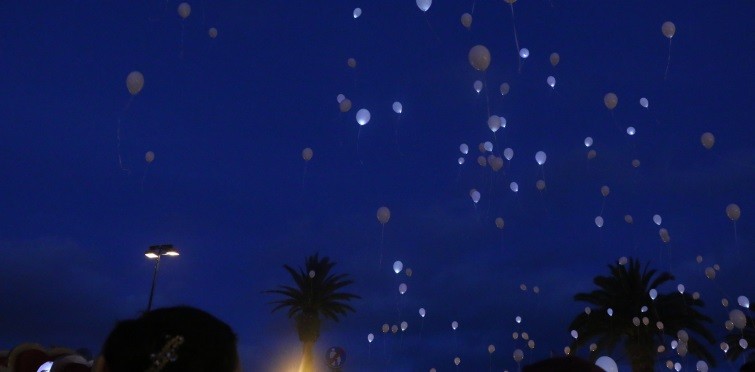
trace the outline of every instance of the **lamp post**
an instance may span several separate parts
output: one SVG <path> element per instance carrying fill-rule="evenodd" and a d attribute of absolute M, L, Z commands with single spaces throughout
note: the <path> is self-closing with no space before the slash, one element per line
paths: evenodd
<path fill-rule="evenodd" d="M 145 256 L 150 259 L 154 259 L 155 261 L 152 284 L 149 299 L 148 306 L 146 311 L 148 312 L 151 310 L 156 282 L 157 275 L 161 256 L 178 256 L 179 254 L 178 250 L 174 246 L 170 244 L 164 244 L 162 245 L 156 245 L 150 246 L 146 252 L 145 251 Z"/>

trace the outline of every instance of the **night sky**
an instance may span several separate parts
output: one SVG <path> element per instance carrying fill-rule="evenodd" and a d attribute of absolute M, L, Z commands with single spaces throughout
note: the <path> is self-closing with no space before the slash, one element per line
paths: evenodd
<path fill-rule="evenodd" d="M 755 296 L 755 196 L 754 64 L 755 2 L 747 2 L 518 0 L 513 7 L 518 43 L 531 52 L 527 59 L 518 58 L 510 5 L 501 0 L 436 0 L 425 14 L 411 1 L 193 1 L 191 15 L 182 21 L 173 0 L 77 2 L 3 1 L 0 5 L 0 255 L 0 350 L 28 341 L 97 351 L 116 320 L 135 317 L 146 308 L 154 264 L 142 255 L 149 245 L 172 243 L 182 256 L 161 261 L 154 306 L 186 304 L 204 308 L 227 322 L 238 332 L 242 362 L 246 371 L 287 371 L 297 365 L 301 350 L 292 321 L 283 312 L 271 314 L 273 296 L 262 292 L 291 281 L 282 264 L 301 266 L 306 256 L 318 252 L 337 261 L 335 271 L 350 273 L 357 283 L 347 289 L 363 297 L 353 304 L 357 311 L 340 323 L 326 322 L 315 350 L 319 364 L 329 346 L 342 346 L 348 371 L 398 371 L 515 369 L 513 349 L 525 349 L 525 364 L 559 353 L 570 341 L 568 324 L 587 304 L 572 301 L 574 293 L 593 290 L 592 278 L 625 255 L 677 276 L 662 292 L 672 292 L 679 283 L 701 294 L 718 340 L 723 340 L 729 310 L 721 305 L 721 297 Z M 515 154 L 498 173 L 477 164 L 478 144 L 489 140 L 497 157 L 509 146 Z M 469 49 L 481 43 L 490 50 L 492 62 L 484 74 L 468 62 Z M 144 73 L 144 89 L 132 99 L 124 79 L 134 69 Z M 487 126 L 489 113 L 505 117 L 507 124 L 494 135 Z M 404 321 L 410 326 L 404 333 L 383 335 L 379 327 Z M 669 41 L 660 30 L 665 20 L 676 23 L 668 69 Z M 661 355 L 694 371 L 695 357 L 680 358 L 671 352 Z M 742 217 L 734 224 L 724 212 L 729 203 L 739 204 Z M 391 220 L 383 227 L 375 216 L 379 206 L 391 208 Z M 361 107 L 371 111 L 371 121 L 360 128 L 354 116 Z M 537 344 L 532 351 L 511 333 L 526 331 Z M 393 274 L 395 259 L 414 271 L 411 277 Z M 354 102 L 350 112 L 339 112 L 338 93 Z M 717 263 L 721 268 L 714 282 L 705 278 L 704 269 Z M 602 97 L 615 91 L 619 105 L 608 111 Z M 704 131 L 716 135 L 710 151 L 700 144 Z M 462 27 L 460 16 L 473 12 L 471 30 Z M 462 142 L 471 148 L 462 166 L 458 162 Z M 667 228 L 672 241 L 664 245 L 657 230 Z M 723 371 L 741 365 L 741 360 L 719 363 Z M 536 151 L 548 153 L 545 165 L 535 162 Z M 309 163 L 301 158 L 305 146 L 314 149 Z M 482 194 L 477 205 L 469 198 L 472 187 Z M 561 56 L 555 68 L 548 60 L 553 51 Z M 472 87 L 476 79 L 486 85 L 478 95 Z M 394 100 L 403 103 L 401 115 L 391 109 Z M 144 162 L 147 150 L 156 154 L 152 164 Z M 510 93 L 501 95 L 499 85 L 510 83 Z M 506 221 L 502 231 L 493 223 L 498 216 Z M 555 89 L 545 83 L 548 75 L 556 77 Z M 409 285 L 405 295 L 397 293 L 400 282 Z M 626 368 L 627 359 L 616 353 L 613 357 Z M 218 29 L 217 38 L 207 36 L 210 26 Z M 535 186 L 540 178 L 547 184 L 541 192 Z"/>

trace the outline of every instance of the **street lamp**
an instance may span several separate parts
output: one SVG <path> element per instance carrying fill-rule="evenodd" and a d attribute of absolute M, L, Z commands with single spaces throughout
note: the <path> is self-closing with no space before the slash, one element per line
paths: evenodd
<path fill-rule="evenodd" d="M 146 311 L 148 312 L 151 310 L 156 282 L 157 275 L 161 256 L 178 256 L 179 254 L 178 250 L 174 246 L 170 244 L 164 244 L 162 245 L 156 245 L 150 246 L 146 252 L 145 251 L 145 256 L 150 259 L 154 259 L 155 261 L 152 284 L 149 299 L 148 306 Z"/>

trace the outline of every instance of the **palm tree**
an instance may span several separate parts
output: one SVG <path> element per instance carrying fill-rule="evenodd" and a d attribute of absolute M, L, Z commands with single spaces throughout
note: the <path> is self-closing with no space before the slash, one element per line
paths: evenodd
<path fill-rule="evenodd" d="M 287 265 L 283 266 L 289 273 L 295 282 L 295 286 L 281 285 L 276 289 L 266 291 L 267 293 L 280 294 L 284 298 L 271 302 L 275 305 L 273 312 L 283 308 L 288 308 L 288 317 L 295 319 L 297 332 L 304 348 L 299 372 L 310 372 L 314 370 L 313 355 L 313 347 L 319 336 L 322 317 L 331 319 L 337 322 L 349 312 L 356 312 L 347 302 L 361 297 L 354 294 L 344 292 L 340 290 L 354 282 L 348 278 L 348 274 L 332 274 L 331 270 L 335 264 L 327 257 L 319 258 L 318 254 L 306 258 L 304 269 L 300 267 L 298 271 Z"/>
<path fill-rule="evenodd" d="M 711 319 L 697 310 L 705 305 L 700 299 L 686 293 L 678 292 L 660 294 L 653 300 L 649 295 L 650 290 L 674 279 L 670 273 L 664 272 L 656 276 L 656 270 L 650 270 L 647 266 L 642 270 L 640 263 L 633 259 L 626 264 L 609 265 L 611 276 L 597 276 L 592 281 L 600 288 L 589 293 L 579 293 L 574 296 L 574 300 L 587 302 L 595 306 L 589 313 L 586 311 L 577 316 L 570 325 L 570 330 L 576 330 L 578 337 L 572 342 L 571 349 L 576 350 L 595 339 L 596 349 L 592 356 L 604 353 L 611 353 L 619 343 L 623 344 L 623 352 L 629 358 L 634 371 L 652 371 L 659 347 L 671 339 L 689 339 L 685 342 L 677 341 L 682 345 L 675 350 L 681 354 L 688 353 L 704 360 L 711 366 L 715 366 L 715 359 L 699 338 L 710 344 L 716 343 L 713 334 L 706 328 L 704 323 L 712 323 Z"/>

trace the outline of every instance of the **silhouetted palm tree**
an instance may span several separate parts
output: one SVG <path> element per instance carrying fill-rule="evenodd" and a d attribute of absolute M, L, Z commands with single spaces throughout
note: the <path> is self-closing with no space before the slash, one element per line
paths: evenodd
<path fill-rule="evenodd" d="M 623 351 L 630 361 L 634 371 L 652 371 L 660 345 L 668 345 L 671 339 L 677 339 L 681 330 L 688 335 L 688 340 L 676 349 L 676 353 L 688 353 L 704 360 L 711 366 L 715 366 L 715 358 L 696 335 L 709 344 L 715 343 L 715 338 L 703 323 L 709 323 L 713 320 L 697 311 L 697 307 L 703 307 L 703 302 L 686 293 L 681 293 L 677 291 L 666 294 L 658 294 L 654 301 L 649 294 L 650 290 L 674 279 L 670 273 L 664 272 L 656 276 L 656 270 L 651 270 L 646 266 L 643 271 L 638 261 L 633 259 L 626 264 L 609 265 L 611 276 L 597 276 L 592 281 L 600 288 L 589 293 L 579 293 L 574 296 L 574 300 L 587 302 L 595 306 L 590 313 L 583 312 L 572 321 L 569 329 L 578 331 L 578 338 L 573 341 L 571 347 L 576 350 L 594 340 L 597 348 L 592 354 L 593 358 L 605 353 L 610 354 L 618 345 L 623 343 Z M 613 314 L 609 316 L 609 308 Z"/>
<path fill-rule="evenodd" d="M 322 317 L 331 319 L 337 322 L 349 312 L 356 312 L 348 303 L 351 299 L 361 298 L 354 294 L 344 292 L 340 290 L 354 282 L 345 274 L 332 274 L 331 270 L 335 264 L 327 257 L 320 258 L 316 254 L 306 258 L 304 270 L 300 267 L 298 271 L 287 265 L 283 265 L 294 280 L 295 286 L 281 285 L 276 289 L 266 291 L 267 293 L 280 294 L 285 298 L 272 302 L 275 306 L 273 312 L 283 308 L 288 308 L 288 316 L 295 319 L 297 332 L 303 347 L 302 362 L 300 366 L 300 372 L 313 372 L 313 347 L 319 336 Z"/>

